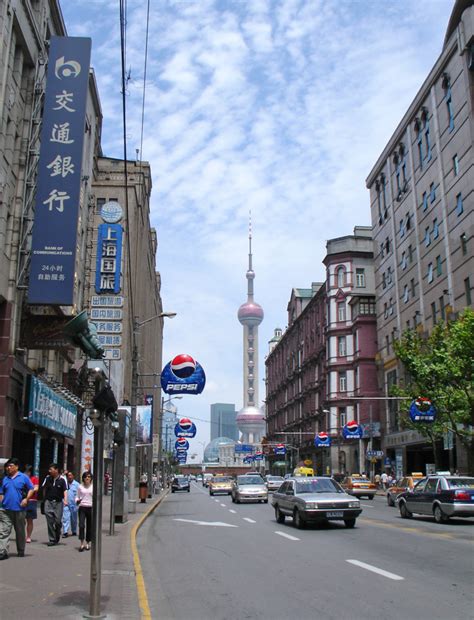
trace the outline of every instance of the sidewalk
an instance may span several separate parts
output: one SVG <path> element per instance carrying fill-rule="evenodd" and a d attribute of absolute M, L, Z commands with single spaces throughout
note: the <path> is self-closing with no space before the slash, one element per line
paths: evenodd
<path fill-rule="evenodd" d="M 15 540 L 10 541 L 10 558 L 0 563 L 0 616 L 2 620 L 33 620 L 47 618 L 59 618 L 78 619 L 89 612 L 90 551 L 78 552 L 79 542 L 77 537 L 62 538 L 60 544 L 54 547 L 47 547 L 47 531 L 45 517 L 38 511 L 38 518 L 35 522 L 32 543 L 27 544 L 24 558 L 17 558 Z M 133 526 L 161 497 L 157 495 L 143 504 L 138 502 L 136 514 L 130 514 L 127 524 L 115 524 L 115 537 L 108 536 L 110 507 L 110 496 L 103 497 L 101 612 L 111 619 L 139 619 L 140 615 L 133 560 L 130 543 L 130 533 Z"/>

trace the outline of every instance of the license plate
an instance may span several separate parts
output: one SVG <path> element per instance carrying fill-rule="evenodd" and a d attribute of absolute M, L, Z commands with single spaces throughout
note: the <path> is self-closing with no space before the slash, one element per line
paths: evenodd
<path fill-rule="evenodd" d="M 343 511 L 330 511 L 326 513 L 326 516 L 329 518 L 342 518 L 343 516 Z"/>

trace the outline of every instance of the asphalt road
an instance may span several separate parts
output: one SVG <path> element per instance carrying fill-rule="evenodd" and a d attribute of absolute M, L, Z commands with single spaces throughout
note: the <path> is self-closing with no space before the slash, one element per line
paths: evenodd
<path fill-rule="evenodd" d="M 233 504 L 228 496 L 212 496 L 199 484 L 192 484 L 190 493 L 171 494 L 145 523 L 137 538 L 153 620 L 299 620 L 392 619 L 421 620 L 474 618 L 474 519 L 455 519 L 444 525 L 427 518 L 401 519 L 397 509 L 386 506 L 385 498 L 377 497 L 372 501 L 362 499 L 363 512 L 352 531 L 339 524 L 296 530 L 289 519 L 282 526 L 276 523 L 271 504 Z"/>

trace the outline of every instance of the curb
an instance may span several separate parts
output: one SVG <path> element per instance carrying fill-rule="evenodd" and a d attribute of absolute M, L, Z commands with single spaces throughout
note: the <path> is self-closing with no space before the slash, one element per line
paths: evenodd
<path fill-rule="evenodd" d="M 138 598 L 142 619 L 147 620 L 152 620 L 151 612 L 150 611 L 144 578 L 136 542 L 137 535 L 139 530 L 145 521 L 154 511 L 158 507 L 168 494 L 168 491 L 152 505 L 148 511 L 144 513 L 137 523 L 132 528 L 130 536 L 130 540 L 132 552 L 135 571 L 135 575 Z"/>

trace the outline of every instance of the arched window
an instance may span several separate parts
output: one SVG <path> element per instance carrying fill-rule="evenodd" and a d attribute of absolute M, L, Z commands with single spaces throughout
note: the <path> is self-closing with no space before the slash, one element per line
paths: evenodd
<path fill-rule="evenodd" d="M 339 266 L 336 271 L 337 279 L 337 286 L 340 288 L 345 286 L 346 284 L 346 272 L 344 267 L 343 266 Z"/>

